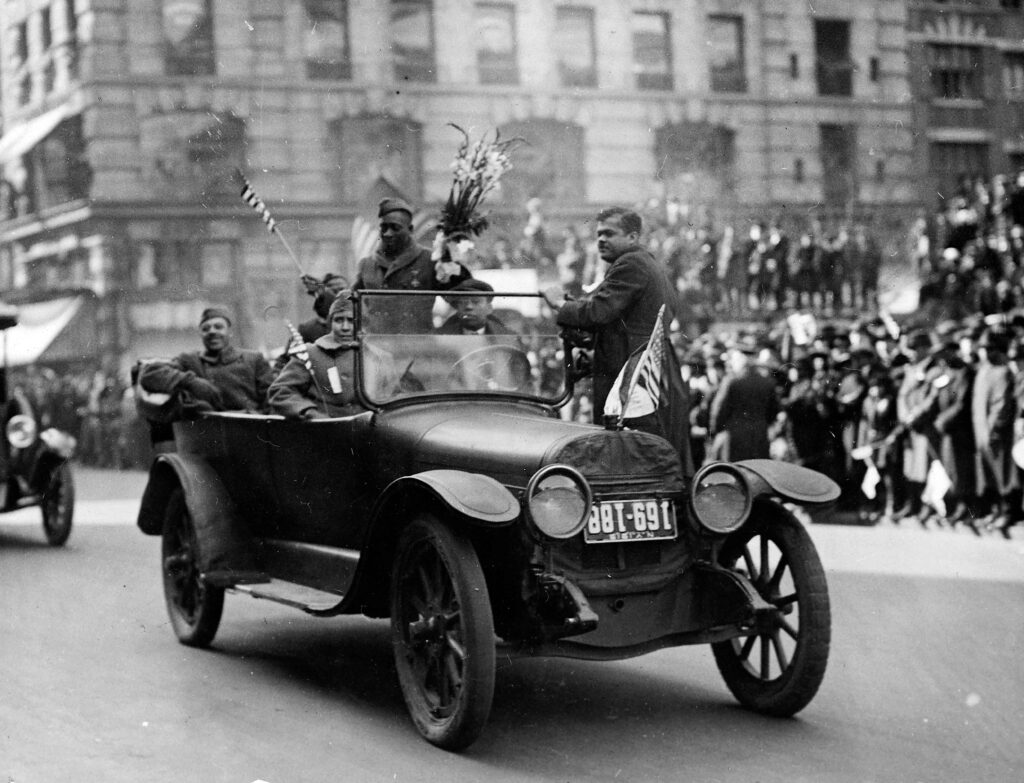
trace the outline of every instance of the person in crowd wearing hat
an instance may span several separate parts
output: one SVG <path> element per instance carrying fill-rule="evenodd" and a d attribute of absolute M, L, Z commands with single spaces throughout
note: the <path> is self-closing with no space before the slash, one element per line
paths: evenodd
<path fill-rule="evenodd" d="M 942 340 L 935 350 L 930 396 L 934 429 L 938 437 L 937 451 L 938 457 L 950 480 L 951 486 L 946 499 L 947 521 L 953 526 L 962 522 L 975 531 L 972 513 L 975 509 L 975 445 L 971 414 L 973 371 L 960 356 L 953 333 L 940 336 Z"/>
<path fill-rule="evenodd" d="M 896 405 L 896 390 L 892 379 L 886 369 L 876 365 L 869 373 L 867 380 L 867 390 L 863 400 L 855 447 L 871 449 L 868 461 L 872 462 L 879 475 L 879 487 L 875 487 L 875 497 L 868 499 L 865 505 L 868 520 L 892 521 L 902 469 L 900 464 L 901 456 L 893 444 L 891 437 L 897 426 Z"/>
<path fill-rule="evenodd" d="M 412 207 L 403 200 L 398 198 L 385 198 L 379 204 L 378 212 L 380 239 L 374 255 L 359 260 L 357 277 L 353 286 L 354 290 L 377 289 L 408 290 L 448 290 L 473 276 L 463 264 L 455 264 L 455 271 L 450 273 L 440 269 L 433 259 L 431 249 L 417 245 L 412 234 Z M 428 297 L 396 298 L 393 304 L 374 310 L 369 328 L 376 322 L 382 331 L 394 333 L 425 333 L 432 330 L 433 299 Z"/>
<path fill-rule="evenodd" d="M 314 316 L 298 324 L 297 331 L 303 344 L 312 342 L 330 332 L 328 317 L 329 307 L 338 293 L 350 287 L 345 276 L 334 273 L 327 273 L 321 280 L 311 276 L 302 277 L 308 293 L 314 297 L 313 308 Z M 275 372 L 280 372 L 289 359 L 289 350 L 296 340 L 289 343 L 275 361 L 274 368 Z"/>
<path fill-rule="evenodd" d="M 146 392 L 177 394 L 186 413 L 207 410 L 223 410 L 261 412 L 266 411 L 266 395 L 273 375 L 270 365 L 260 352 L 236 348 L 233 344 L 232 317 L 224 307 L 209 307 L 202 312 L 198 326 L 204 350 L 183 353 L 169 361 L 148 362 L 140 370 L 138 382 Z"/>
<path fill-rule="evenodd" d="M 759 347 L 751 336 L 747 336 L 731 348 L 729 354 L 729 370 L 711 405 L 709 429 L 712 439 L 709 457 L 714 460 L 729 461 L 759 458 L 769 459 L 769 427 L 775 420 L 780 410 L 775 380 L 758 370 L 754 362 Z"/>
<path fill-rule="evenodd" d="M 1013 501 L 1017 483 L 1011 451 L 1013 443 L 1013 422 L 1017 415 L 1012 372 L 1007 360 L 1009 345 L 1007 334 L 1002 331 L 990 329 L 983 333 L 977 347 L 979 359 L 971 399 L 971 414 L 976 448 L 978 495 L 983 499 L 991 499 L 993 509 L 978 523 L 1005 533 L 1012 524 L 1016 505 Z"/>
<path fill-rule="evenodd" d="M 448 298 L 455 311 L 436 331 L 437 335 L 511 335 L 512 333 L 493 313 L 493 287 L 484 281 L 475 278 L 471 278 L 463 281 L 450 290 L 461 295 Z"/>
<path fill-rule="evenodd" d="M 585 330 L 594 334 L 593 378 L 593 414 L 595 423 L 603 423 L 605 402 L 617 376 L 632 352 L 649 341 L 662 306 L 666 307 L 664 326 L 667 330 L 675 314 L 677 297 L 666 270 L 641 244 L 642 218 L 636 213 L 621 207 L 613 207 L 600 212 L 597 217 L 597 244 L 600 258 L 609 265 L 601 283 L 579 300 L 567 299 L 562 288 L 556 285 L 545 289 L 542 293 L 549 306 L 554 308 L 559 326 Z"/>
<path fill-rule="evenodd" d="M 927 479 L 933 448 L 929 441 L 929 435 L 935 436 L 927 404 L 930 388 L 929 370 L 933 344 L 930 332 L 919 330 L 907 335 L 904 350 L 910 360 L 897 395 L 897 416 L 904 432 L 903 445 L 903 471 L 907 493 L 906 504 L 894 513 L 894 521 L 898 522 L 911 515 L 925 527 L 935 511 L 924 505 L 921 496 Z"/>
<path fill-rule="evenodd" d="M 285 367 L 269 387 L 268 398 L 272 412 L 292 419 L 312 419 L 350 416 L 366 411 L 356 391 L 356 356 L 359 345 L 355 335 L 355 299 L 351 290 L 344 290 L 337 295 L 330 306 L 328 313 L 331 332 L 304 346 L 304 351 L 294 352 Z M 372 399 L 382 399 L 395 392 L 398 382 L 391 356 L 381 351 L 364 345 L 362 357 L 364 386 Z"/>

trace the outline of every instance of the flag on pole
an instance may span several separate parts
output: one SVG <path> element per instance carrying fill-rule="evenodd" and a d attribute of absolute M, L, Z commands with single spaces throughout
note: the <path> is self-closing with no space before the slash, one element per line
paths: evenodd
<path fill-rule="evenodd" d="M 263 201 L 256 193 L 247 179 L 242 175 L 243 185 L 241 193 L 242 199 L 254 209 L 266 225 L 268 232 L 274 233 L 276 228 L 276 222 Z"/>
<path fill-rule="evenodd" d="M 922 501 L 933 508 L 942 516 L 946 516 L 946 509 L 945 498 L 952 486 L 952 482 L 942 464 L 939 460 L 935 459 L 931 463 L 927 474 L 925 486 L 921 496 Z"/>
<path fill-rule="evenodd" d="M 877 487 L 881 480 L 881 476 L 873 460 L 869 457 L 866 461 L 866 471 L 861 484 L 861 489 L 865 497 L 873 501 L 877 496 Z"/>
<path fill-rule="evenodd" d="M 627 426 L 660 435 L 671 443 L 680 455 L 685 477 L 693 476 L 693 467 L 689 444 L 689 403 L 687 389 L 683 381 L 677 356 L 665 327 L 666 307 L 662 305 L 647 345 L 634 351 L 620 371 L 606 399 L 604 415 L 615 419 L 619 427 Z"/>

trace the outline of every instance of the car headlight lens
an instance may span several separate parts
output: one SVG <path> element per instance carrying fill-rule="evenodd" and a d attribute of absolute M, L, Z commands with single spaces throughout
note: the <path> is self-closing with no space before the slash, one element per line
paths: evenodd
<path fill-rule="evenodd" d="M 37 429 L 35 421 L 30 415 L 19 414 L 12 417 L 7 423 L 5 433 L 7 441 L 13 448 L 22 449 L 32 445 L 36 441 Z"/>
<path fill-rule="evenodd" d="M 543 468 L 534 475 L 527 487 L 527 509 L 529 521 L 534 529 L 545 536 L 556 539 L 567 539 L 579 533 L 589 518 L 592 501 L 592 492 L 584 477 L 574 468 L 564 465 L 553 465 Z"/>
<path fill-rule="evenodd" d="M 709 465 L 701 469 L 694 478 L 691 505 L 696 519 L 705 530 L 715 534 L 728 534 L 739 528 L 749 515 L 752 502 L 752 496 L 746 480 L 738 469 L 728 464 L 720 463 Z"/>

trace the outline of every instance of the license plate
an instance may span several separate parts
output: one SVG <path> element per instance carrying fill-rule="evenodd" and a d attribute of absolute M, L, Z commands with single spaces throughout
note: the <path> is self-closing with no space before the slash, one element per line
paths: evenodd
<path fill-rule="evenodd" d="M 673 501 L 665 499 L 594 502 L 585 532 L 585 542 L 590 543 L 620 542 L 675 539 L 677 534 L 675 510 Z"/>

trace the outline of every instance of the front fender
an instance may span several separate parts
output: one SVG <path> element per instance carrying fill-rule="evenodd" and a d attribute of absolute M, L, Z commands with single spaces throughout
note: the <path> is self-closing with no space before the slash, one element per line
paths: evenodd
<path fill-rule="evenodd" d="M 202 458 L 178 453 L 167 453 L 159 456 L 151 467 L 149 479 L 143 495 L 137 522 L 139 528 L 146 534 L 157 535 L 162 532 L 167 505 L 172 492 L 180 487 L 193 523 L 197 538 L 199 569 L 203 572 L 251 572 L 257 570 L 253 538 L 239 518 L 236 506 L 216 472 Z"/>
<path fill-rule="evenodd" d="M 394 497 L 424 490 L 430 495 L 461 515 L 490 527 L 505 526 L 520 516 L 520 504 L 513 494 L 499 482 L 486 475 L 447 469 L 438 469 L 423 472 L 400 478 L 391 483 L 383 492 L 378 507 L 390 505 Z"/>
<path fill-rule="evenodd" d="M 747 479 L 753 496 L 772 494 L 797 503 L 811 505 L 819 505 L 834 502 L 840 496 L 841 490 L 837 483 L 819 472 L 797 465 L 777 460 L 765 459 L 752 459 L 730 463 L 742 471 Z"/>

